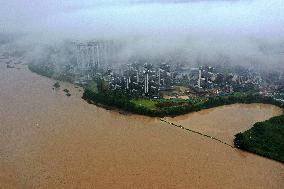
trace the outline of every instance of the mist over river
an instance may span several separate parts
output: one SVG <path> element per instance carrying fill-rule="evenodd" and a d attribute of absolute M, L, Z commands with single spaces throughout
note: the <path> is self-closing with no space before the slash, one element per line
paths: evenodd
<path fill-rule="evenodd" d="M 123 115 L 116 111 L 110 111 L 87 103 L 81 99 L 82 89 L 66 83 L 61 83 L 61 88 L 57 90 L 52 89 L 55 81 L 30 72 L 26 65 L 19 65 L 15 68 L 9 69 L 4 62 L 0 62 L 0 188 L 7 189 L 13 188 L 18 189 L 47 188 L 51 189 L 66 188 L 156 188 L 208 188 L 212 189 L 245 188 L 249 189 L 256 188 L 266 189 L 277 188 L 284 189 L 284 165 L 278 162 L 236 149 L 231 148 L 221 143 L 169 125 L 156 118 L 151 118 L 135 115 Z M 231 144 L 234 134 L 248 129 L 257 121 L 263 121 L 273 116 L 280 115 L 283 110 L 273 105 L 254 104 L 246 105 L 235 104 L 206 110 L 181 116 L 166 119 L 184 126 L 219 138 Z M 68 98 L 63 91 L 66 87 L 72 95 Z"/>

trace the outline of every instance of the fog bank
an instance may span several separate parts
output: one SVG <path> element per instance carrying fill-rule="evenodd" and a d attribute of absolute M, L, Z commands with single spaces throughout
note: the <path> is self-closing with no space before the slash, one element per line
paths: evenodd
<path fill-rule="evenodd" d="M 166 57 L 177 62 L 193 65 L 198 62 L 219 64 L 217 63 L 235 64 L 258 67 L 264 69 L 284 69 L 283 62 L 284 58 L 284 6 L 281 0 L 264 1 L 242 0 L 237 1 L 231 0 L 215 0 L 211 1 L 201 0 L 181 0 L 177 1 L 173 0 L 164 1 L 154 0 L 144 0 L 92 1 L 88 0 L 76 1 L 51 0 L 47 2 L 36 0 L 10 0 L 1 3 L 0 11 L 2 32 L 7 33 L 22 33 L 22 37 L 13 42 L 19 46 L 31 46 L 30 51 L 39 51 L 39 45 L 59 46 L 66 39 L 73 41 L 84 41 L 100 39 L 111 39 L 124 44 L 119 57 L 121 64 L 133 56 L 139 56 L 147 58 L 160 57 Z"/>

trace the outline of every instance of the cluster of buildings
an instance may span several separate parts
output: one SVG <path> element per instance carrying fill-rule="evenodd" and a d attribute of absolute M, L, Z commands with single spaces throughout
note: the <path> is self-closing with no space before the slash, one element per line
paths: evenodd
<path fill-rule="evenodd" d="M 271 90 L 270 85 L 267 85 L 266 79 L 260 74 L 250 69 L 240 68 L 227 70 L 223 68 L 215 68 L 211 66 L 203 66 L 193 67 L 161 61 L 154 64 L 137 59 L 118 67 L 114 67 L 119 48 L 113 41 L 92 41 L 94 42 L 80 43 L 76 44 L 76 65 L 73 69 L 73 72 L 81 76 L 75 82 L 84 84 L 91 80 L 98 78 L 102 79 L 108 83 L 107 87 L 111 90 L 120 90 L 131 94 L 158 98 L 162 97 L 167 98 L 188 98 L 194 96 L 201 96 L 224 95 L 232 93 L 236 91 L 259 89 L 264 93 Z M 284 76 L 280 77 L 278 82 L 284 81 Z"/>
<path fill-rule="evenodd" d="M 155 66 L 152 64 L 147 63 L 143 64 L 134 64 L 136 63 L 121 67 L 119 72 L 110 69 L 104 76 L 104 79 L 109 82 L 110 89 L 117 90 L 117 89 L 124 90 L 132 93 L 155 97 L 179 98 L 180 97 L 184 98 L 194 96 L 201 96 L 224 95 L 232 93 L 236 90 L 239 90 L 246 87 L 250 89 L 261 87 L 262 79 L 258 73 L 251 73 L 247 75 L 242 75 L 235 73 L 223 73 L 212 67 L 208 66 L 193 67 L 173 66 L 167 63 L 162 63 Z"/>
<path fill-rule="evenodd" d="M 236 91 L 245 91 L 254 90 L 265 96 L 271 96 L 279 100 L 284 100 L 284 70 L 281 71 L 267 72 L 260 73 L 248 68 L 240 67 L 227 67 L 197 66 L 193 67 L 188 65 L 160 59 L 155 61 L 142 58 L 133 58 L 125 64 L 121 63 L 117 64 L 118 57 L 120 49 L 120 45 L 112 41 L 99 40 L 101 41 L 93 41 L 82 43 L 68 43 L 67 49 L 72 49 L 68 55 L 69 59 L 67 65 L 63 64 L 64 68 L 59 68 L 60 72 L 73 75 L 75 79 L 75 83 L 82 84 L 86 84 L 90 81 L 98 79 L 104 80 L 110 90 L 118 90 L 138 96 L 145 96 L 155 98 L 188 98 L 196 96 L 204 96 L 225 95 L 230 94 Z M 0 57 L 1 61 L 6 61 L 7 67 L 12 68 L 17 64 L 18 58 L 15 62 L 10 52 L 5 54 L 3 50 Z M 55 61 L 50 64 L 43 64 L 52 68 L 56 65 L 61 65 Z M 48 61 L 44 59 L 43 63 Z M 19 62 L 23 61 L 19 59 Z"/>

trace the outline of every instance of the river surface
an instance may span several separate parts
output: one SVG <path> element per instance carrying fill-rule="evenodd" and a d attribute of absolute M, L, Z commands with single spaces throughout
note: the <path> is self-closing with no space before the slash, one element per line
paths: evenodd
<path fill-rule="evenodd" d="M 217 138 L 229 144 L 233 145 L 234 135 L 240 132 L 246 131 L 250 128 L 257 122 L 262 120 L 266 120 L 270 118 L 275 115 L 280 115 L 282 111 L 280 108 L 267 104 L 235 104 L 233 105 L 228 105 L 215 108 L 208 109 L 197 112 L 179 116 L 172 118 L 172 117 L 163 119 L 169 122 L 173 123 L 177 125 L 182 125 L 183 127 L 191 129 Z"/>
<path fill-rule="evenodd" d="M 36 189 L 47 188 L 52 189 L 69 188 L 162 188 L 208 188 L 212 189 L 245 188 L 251 189 L 284 188 L 284 165 L 278 162 L 249 153 L 234 149 L 211 139 L 174 127 L 155 118 L 133 115 L 124 115 L 88 104 L 80 98 L 83 93 L 70 84 L 62 83 L 59 90 L 52 90 L 53 81 L 30 72 L 25 66 L 16 66 L 20 68 L 7 69 L 5 64 L 0 62 L 0 189 Z M 274 106 L 257 104 L 245 105 L 234 105 L 215 108 L 173 118 L 166 119 L 183 125 L 186 127 L 218 137 L 227 142 L 232 142 L 234 134 L 250 128 L 254 122 L 264 120 L 281 113 L 280 109 Z M 62 90 L 66 88 L 70 90 L 71 97 L 67 97 Z"/>

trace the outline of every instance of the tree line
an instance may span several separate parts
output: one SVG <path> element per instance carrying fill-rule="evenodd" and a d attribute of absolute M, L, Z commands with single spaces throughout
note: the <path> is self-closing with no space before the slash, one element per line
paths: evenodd
<path fill-rule="evenodd" d="M 226 105 L 238 103 L 247 103 L 245 104 L 254 103 L 259 103 L 272 104 L 283 108 L 284 105 L 270 97 L 264 97 L 260 95 L 256 94 L 234 95 L 224 96 L 220 96 L 204 98 L 197 102 L 193 102 L 190 100 L 156 100 L 156 109 L 151 109 L 144 106 L 139 106 L 132 102 L 131 101 L 134 97 L 119 91 L 100 90 L 96 93 L 91 90 L 87 88 L 84 91 L 82 98 L 86 100 L 91 103 L 100 104 L 118 108 L 127 111 L 134 113 L 155 117 L 175 116 L 187 113 L 215 107 L 223 105 Z"/>

